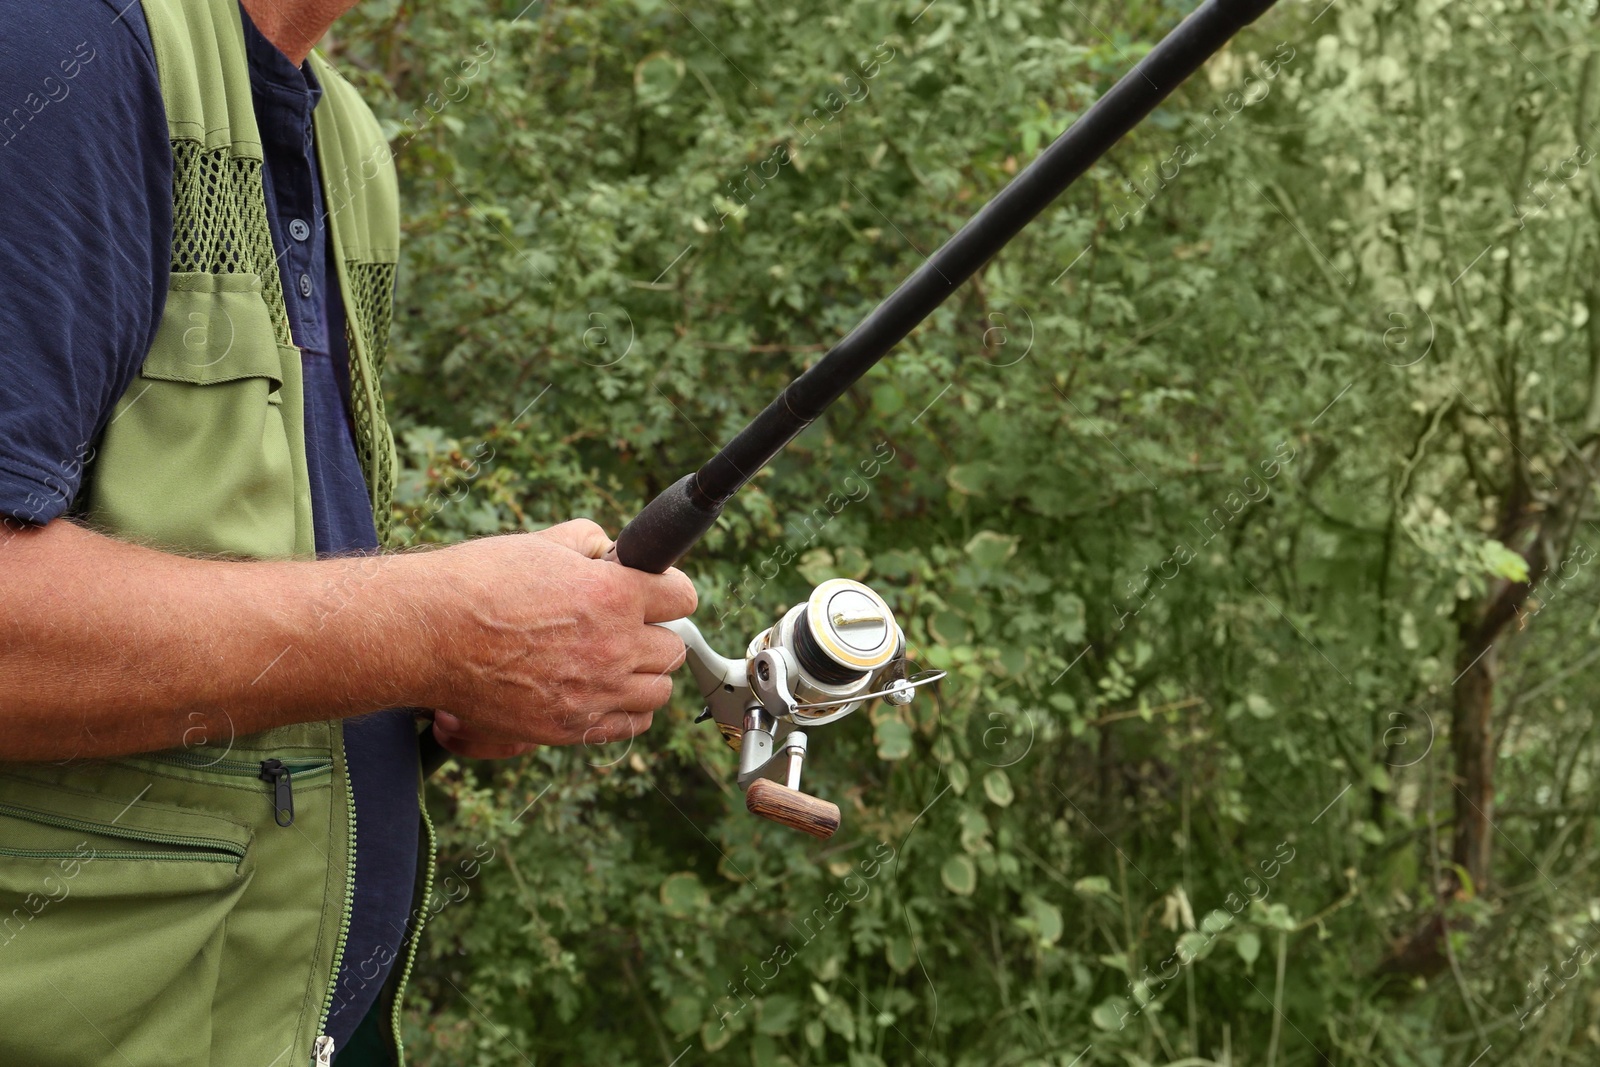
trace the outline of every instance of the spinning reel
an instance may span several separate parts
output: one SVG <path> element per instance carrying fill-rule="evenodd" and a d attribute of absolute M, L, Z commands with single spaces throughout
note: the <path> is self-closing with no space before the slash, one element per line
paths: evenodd
<path fill-rule="evenodd" d="M 706 704 L 697 722 L 711 719 L 739 756 L 738 784 L 745 790 L 748 811 L 826 840 L 839 828 L 839 806 L 801 791 L 800 782 L 809 744 L 806 729 L 837 722 L 878 697 L 898 706 L 910 703 L 917 688 L 945 677 L 943 670 L 906 676 L 905 637 L 884 600 L 864 583 L 837 577 L 818 585 L 806 602 L 796 605 L 751 641 L 742 659 L 730 659 L 715 653 L 689 618 L 660 624 L 680 637 L 688 650 L 688 663 Z"/>

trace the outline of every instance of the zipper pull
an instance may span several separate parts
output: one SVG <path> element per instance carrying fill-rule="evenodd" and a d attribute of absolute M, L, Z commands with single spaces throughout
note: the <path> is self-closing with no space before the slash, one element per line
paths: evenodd
<path fill-rule="evenodd" d="M 260 778 L 272 784 L 274 793 L 273 802 L 275 819 L 278 825 L 284 827 L 292 826 L 294 819 L 294 812 L 290 770 L 278 758 L 270 758 L 261 762 Z M 332 1049 L 331 1039 L 327 1039 L 330 1056 Z"/>
<path fill-rule="evenodd" d="M 313 1047 L 315 1067 L 331 1067 L 335 1044 L 332 1038 L 326 1035 L 320 1035 L 316 1040 Z M 274 760 L 269 762 L 279 762 Z"/>

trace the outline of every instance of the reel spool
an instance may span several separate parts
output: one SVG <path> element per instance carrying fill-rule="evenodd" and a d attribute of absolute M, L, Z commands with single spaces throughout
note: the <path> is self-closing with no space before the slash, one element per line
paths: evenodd
<path fill-rule="evenodd" d="M 740 759 L 738 779 L 752 813 L 826 840 L 841 823 L 838 806 L 799 789 L 808 744 L 806 728 L 837 722 L 879 696 L 901 706 L 910 702 L 916 688 L 944 678 L 942 670 L 906 677 L 905 638 L 885 601 L 865 584 L 840 577 L 819 584 L 806 601 L 791 608 L 775 624 L 752 639 L 742 660 L 733 660 L 714 653 L 693 623 L 686 619 L 660 624 L 680 636 L 688 650 L 688 662 L 707 705 L 697 722 L 711 718 Z"/>

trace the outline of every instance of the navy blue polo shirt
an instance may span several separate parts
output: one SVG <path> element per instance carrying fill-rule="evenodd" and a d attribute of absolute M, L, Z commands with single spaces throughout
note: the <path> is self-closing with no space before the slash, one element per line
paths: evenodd
<path fill-rule="evenodd" d="M 66 514 L 78 492 L 96 440 L 145 358 L 164 307 L 170 264 L 172 161 L 157 72 L 141 8 L 128 0 L 84 0 L 48 5 L 0 0 L 0 101 L 18 101 L 22 108 L 0 122 L 0 250 L 0 513 L 40 524 Z M 266 204 L 293 340 L 303 353 L 306 452 L 319 557 L 376 551 L 373 517 L 348 414 L 349 377 L 344 318 L 319 180 L 311 117 L 322 90 L 307 66 L 296 67 L 243 17 L 255 112 L 263 143 Z M 357 812 L 355 906 L 327 1029 L 341 1049 L 372 1004 L 392 967 L 403 956 L 417 854 L 416 735 L 410 712 L 388 711 L 346 720 L 345 744 Z"/>

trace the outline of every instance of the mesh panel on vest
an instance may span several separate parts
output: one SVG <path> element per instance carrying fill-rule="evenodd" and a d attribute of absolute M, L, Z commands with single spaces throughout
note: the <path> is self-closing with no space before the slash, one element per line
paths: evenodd
<path fill-rule="evenodd" d="M 354 318 L 347 322 L 348 348 L 351 358 L 352 395 L 358 398 L 366 395 L 364 379 L 371 382 L 374 408 L 371 418 L 353 418 L 358 456 L 372 494 L 375 526 L 380 543 L 387 542 L 392 526 L 391 504 L 395 478 L 387 435 L 387 424 L 380 378 L 386 360 L 392 316 L 395 263 L 348 261 L 346 267 L 350 290 L 346 295 L 346 306 L 354 309 Z M 367 353 L 367 365 L 364 369 L 357 364 L 361 350 Z M 359 328 L 363 346 L 358 348 L 354 333 Z"/>
<path fill-rule="evenodd" d="M 382 373 L 386 359 L 391 323 L 396 265 L 392 263 L 374 263 L 351 261 L 347 265 L 354 292 L 350 294 L 364 330 L 375 373 Z"/>
<path fill-rule="evenodd" d="M 267 221 L 261 161 L 233 156 L 227 146 L 207 152 L 197 141 L 174 139 L 172 271 L 186 273 L 255 274 L 262 280 L 262 294 L 279 344 L 293 345 L 277 259 Z M 369 487 L 379 542 L 386 542 L 390 533 L 394 475 L 379 375 L 386 361 L 392 314 L 395 263 L 346 262 L 351 291 L 344 302 L 355 311 L 346 324 L 353 400 L 352 420 L 359 461 Z M 368 380 L 372 383 L 370 411 L 366 402 Z M 359 366 L 364 351 L 367 367 Z"/>
<path fill-rule="evenodd" d="M 172 268 L 173 272 L 223 274 L 254 273 L 262 279 L 262 293 L 272 319 L 278 343 L 292 344 L 277 262 L 267 222 L 260 160 L 235 157 L 227 146 L 207 152 L 199 142 L 179 139 L 170 141 L 174 158 Z"/>

